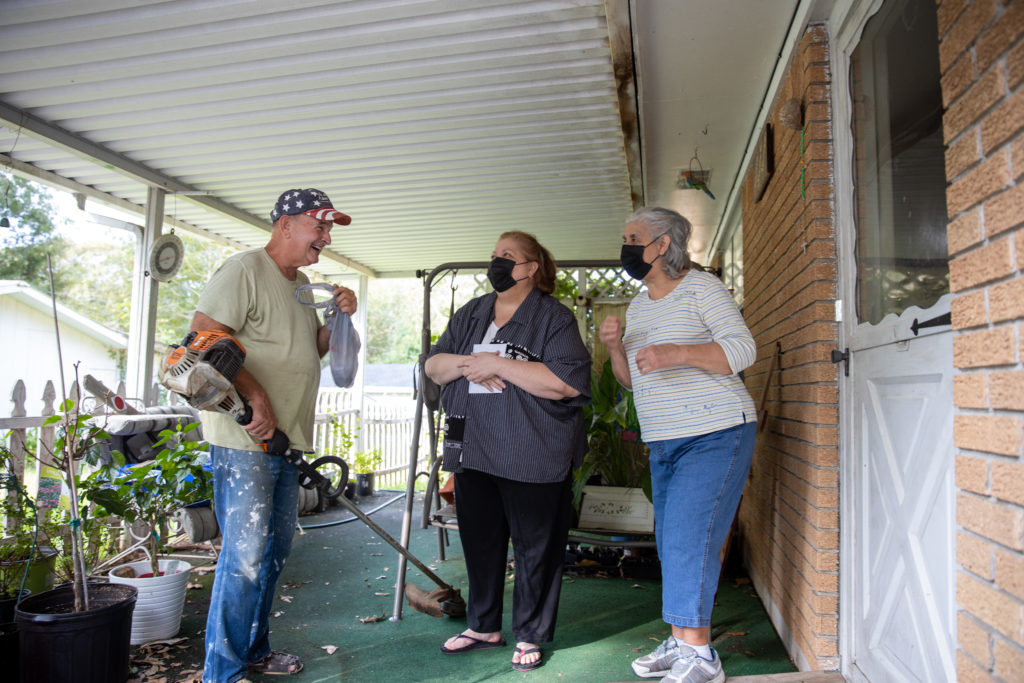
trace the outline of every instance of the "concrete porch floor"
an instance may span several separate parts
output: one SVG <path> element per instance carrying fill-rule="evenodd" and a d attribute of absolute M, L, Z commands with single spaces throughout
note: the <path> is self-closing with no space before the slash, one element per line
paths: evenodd
<path fill-rule="evenodd" d="M 299 518 L 304 530 L 295 534 L 292 554 L 278 588 L 271 619 L 273 648 L 301 655 L 305 668 L 293 681 L 519 681 L 641 681 L 630 670 L 630 661 L 665 638 L 669 628 L 660 620 L 660 581 L 589 570 L 565 575 L 554 642 L 544 645 L 545 665 L 529 673 L 517 672 L 510 667 L 513 646 L 449 656 L 438 651 L 442 641 L 465 628 L 465 619 L 435 618 L 404 608 L 401 621 L 390 621 L 398 554 L 361 521 L 311 528 L 352 517 L 345 509 L 336 506 L 324 513 Z M 797 673 L 741 567 L 724 574 L 716 601 L 712 637 L 730 680 L 739 683 L 839 683 L 844 679 L 837 673 Z M 194 571 L 177 643 L 132 648 L 133 682 L 196 681 L 201 670 L 205 621 L 213 573 L 200 567 Z M 417 495 L 410 549 L 443 579 L 466 593 L 465 572 L 457 532 L 451 532 L 446 561 L 437 562 L 437 529 L 419 529 L 420 499 Z M 372 518 L 397 539 L 405 505 L 399 500 L 375 513 Z M 376 507 L 401 493 L 383 492 L 359 502 L 364 511 Z M 410 564 L 407 580 L 429 591 L 435 586 Z M 511 581 L 507 580 L 504 636 L 510 641 Z M 253 681 L 285 679 L 255 676 Z"/>

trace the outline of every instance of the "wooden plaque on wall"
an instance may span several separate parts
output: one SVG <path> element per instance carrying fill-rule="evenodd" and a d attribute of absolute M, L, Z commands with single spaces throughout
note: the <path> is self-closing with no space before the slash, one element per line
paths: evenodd
<path fill-rule="evenodd" d="M 766 124 L 762 130 L 757 142 L 751 162 L 752 166 L 751 170 L 752 188 L 756 202 L 760 201 L 762 197 L 774 170 L 774 156 L 772 128 L 771 124 Z"/>

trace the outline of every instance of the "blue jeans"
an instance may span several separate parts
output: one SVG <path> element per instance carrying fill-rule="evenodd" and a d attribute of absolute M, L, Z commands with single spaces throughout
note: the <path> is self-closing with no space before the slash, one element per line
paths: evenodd
<path fill-rule="evenodd" d="M 656 539 L 662 571 L 662 605 L 664 622 L 679 627 L 709 627 L 721 568 L 719 553 L 731 526 L 750 469 L 756 434 L 756 423 L 747 423 L 703 435 L 649 443 Z"/>
<path fill-rule="evenodd" d="M 223 540 L 222 550 L 216 568 L 207 623 L 204 683 L 232 683 L 246 676 L 248 664 L 259 661 L 270 653 L 268 620 L 277 581 L 289 554 L 297 516 L 298 470 L 281 457 L 258 451 L 245 451 L 212 446 L 211 453 L 214 481 L 214 505 Z"/>

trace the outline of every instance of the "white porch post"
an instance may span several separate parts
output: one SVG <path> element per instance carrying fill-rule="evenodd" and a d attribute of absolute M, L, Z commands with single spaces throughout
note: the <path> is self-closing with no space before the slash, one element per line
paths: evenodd
<path fill-rule="evenodd" d="M 148 267 L 150 251 L 154 242 L 161 234 L 163 221 L 165 190 L 150 186 L 147 198 L 145 227 L 137 240 L 134 264 L 126 374 L 127 396 L 143 399 L 145 405 L 151 405 L 155 400 L 153 388 L 154 378 L 153 355 L 158 294 L 158 282 L 149 276 Z"/>
<path fill-rule="evenodd" d="M 358 303 L 356 314 L 353 321 L 357 329 L 362 331 L 360 349 L 358 356 L 359 369 L 353 389 L 358 393 L 359 417 L 362 422 L 365 415 L 365 369 L 367 345 L 367 303 L 368 279 L 365 274 L 360 273 L 358 277 L 357 297 Z M 364 429 L 360 428 L 357 439 L 357 445 L 358 451 L 366 451 L 366 439 Z"/>

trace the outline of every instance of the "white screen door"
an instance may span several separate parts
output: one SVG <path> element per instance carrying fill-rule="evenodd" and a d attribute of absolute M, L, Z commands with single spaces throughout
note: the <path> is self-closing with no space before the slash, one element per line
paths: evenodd
<path fill-rule="evenodd" d="M 952 422 L 952 341 L 950 332 L 944 165 L 935 3 L 930 0 L 886 0 L 864 14 L 857 36 L 841 46 L 846 79 L 845 117 L 847 144 L 837 144 L 837 162 L 851 169 L 844 202 L 840 197 L 840 225 L 848 226 L 844 237 L 844 329 L 850 372 L 843 382 L 844 432 L 841 484 L 843 499 L 841 568 L 844 672 L 851 681 L 954 681 L 954 517 Z"/>

